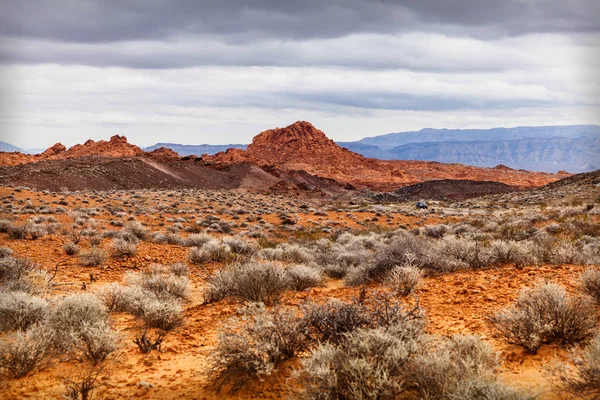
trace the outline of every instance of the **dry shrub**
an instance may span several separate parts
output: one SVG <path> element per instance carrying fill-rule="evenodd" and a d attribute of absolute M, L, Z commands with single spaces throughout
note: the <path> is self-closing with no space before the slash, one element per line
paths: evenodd
<path fill-rule="evenodd" d="M 475 336 L 456 336 L 446 339 L 427 337 L 419 330 L 393 324 L 373 329 L 362 329 L 346 334 L 339 344 L 324 344 L 315 349 L 311 355 L 302 361 L 302 368 L 295 374 L 303 390 L 300 396 L 307 399 L 385 399 L 408 398 L 437 399 L 521 399 L 530 398 L 500 384 L 492 373 L 497 364 L 495 355 L 485 343 Z"/>
<path fill-rule="evenodd" d="M 155 328 L 165 332 L 170 332 L 183 325 L 184 321 L 184 317 L 181 312 L 181 307 L 177 302 L 171 301 L 166 301 L 154 300 L 143 305 L 142 312 L 140 316 L 146 327 L 151 328 Z"/>
<path fill-rule="evenodd" d="M 318 269 L 301 264 L 297 264 L 286 267 L 285 273 L 286 272 L 289 288 L 298 291 L 304 290 L 312 287 L 321 285 L 323 281 L 322 273 Z"/>
<path fill-rule="evenodd" d="M 118 349 L 118 334 L 111 329 L 107 321 L 100 320 L 95 322 L 84 322 L 78 330 L 75 347 L 79 357 L 90 362 L 92 365 L 96 365 L 106 360 L 108 356 Z"/>
<path fill-rule="evenodd" d="M 28 288 L 33 283 L 28 279 L 37 273 L 38 267 L 33 261 L 27 258 L 15 257 L 2 257 L 0 260 L 0 284 L 4 290 L 23 291 L 30 293 L 36 291 L 34 287 Z M 19 288 L 23 286 L 23 290 Z"/>
<path fill-rule="evenodd" d="M 25 330 L 30 326 L 44 319 L 47 313 L 47 303 L 44 299 L 22 292 L 0 292 L 0 332 L 15 330 Z"/>
<path fill-rule="evenodd" d="M 152 293 L 161 299 L 187 299 L 189 295 L 189 280 L 184 276 L 178 276 L 167 272 L 167 270 L 161 266 L 155 266 L 155 267 L 144 271 L 141 273 L 128 274 L 127 279 L 128 283 L 133 286 L 139 286 L 144 290 Z"/>
<path fill-rule="evenodd" d="M 413 292 L 418 286 L 423 275 L 422 270 L 414 266 L 406 265 L 408 266 L 399 266 L 391 270 L 386 279 L 386 284 L 391 287 L 396 294 L 400 296 L 407 296 Z"/>
<path fill-rule="evenodd" d="M 67 242 L 63 247 L 64 250 L 66 254 L 71 256 L 74 255 L 79 254 L 80 250 L 80 246 L 72 242 Z"/>
<path fill-rule="evenodd" d="M 534 354 L 541 345 L 554 342 L 564 345 L 575 344 L 589 339 L 593 334 L 596 322 L 595 316 L 588 311 L 592 309 L 592 302 L 586 298 L 570 298 L 562 287 L 552 283 L 542 283 L 532 289 L 526 289 L 522 290 L 516 302 L 511 308 L 501 311 L 491 318 L 491 321 L 500 334 L 506 338 L 510 343 L 521 345 Z"/>
<path fill-rule="evenodd" d="M 125 227 L 122 232 L 133 235 L 135 237 L 140 240 L 143 240 L 147 238 L 149 232 L 147 228 L 143 226 L 140 222 L 136 221 L 130 221 Z"/>
<path fill-rule="evenodd" d="M 558 366 L 553 372 L 558 384 L 559 388 L 582 398 L 600 398 L 600 335 L 596 335 L 587 348 L 580 354 L 573 354 L 574 368 L 570 368 L 563 364 Z"/>
<path fill-rule="evenodd" d="M 87 293 L 70 295 L 62 299 L 57 303 L 54 309 L 50 312 L 46 321 L 46 325 L 53 333 L 53 346 L 59 350 L 64 351 L 70 351 L 76 343 L 82 330 L 86 324 L 93 324 L 107 322 L 107 315 L 105 307 L 99 299 L 94 295 Z"/>
<path fill-rule="evenodd" d="M 309 343 L 302 331 L 302 324 L 292 311 L 282 311 L 276 308 L 271 312 L 267 312 L 262 304 L 253 303 L 239 311 L 243 314 L 244 323 L 240 326 L 241 321 L 237 318 L 231 319 L 219 335 L 219 341 L 212 357 L 212 373 L 219 387 L 227 381 L 234 381 L 233 390 L 238 388 L 249 379 L 256 376 L 269 375 L 273 369 L 284 361 L 293 357 L 305 350 Z"/>
<path fill-rule="evenodd" d="M 208 287 L 204 294 L 204 298 L 206 303 L 214 302 L 228 296 L 236 297 L 240 299 L 255 302 L 262 302 L 266 304 L 271 304 L 278 300 L 284 291 L 289 287 L 289 283 L 287 275 L 284 269 L 274 264 L 268 263 L 263 264 L 255 262 L 250 262 L 242 264 L 233 264 L 225 267 L 208 279 Z"/>
<path fill-rule="evenodd" d="M 200 247 L 194 247 L 189 250 L 188 259 L 195 264 L 202 264 L 208 262 L 226 262 L 231 256 L 231 249 L 215 240 L 205 243 Z"/>
<path fill-rule="evenodd" d="M 89 400 L 93 398 L 94 390 L 101 385 L 98 381 L 103 372 L 102 368 L 95 366 L 86 368 L 78 369 L 77 372 L 70 376 L 63 379 L 66 389 L 66 393 L 62 396 L 66 399 L 71 400 Z"/>
<path fill-rule="evenodd" d="M 581 286 L 584 291 L 588 294 L 593 297 L 598 304 L 600 304 L 600 270 L 596 269 L 588 269 L 581 275 Z"/>
<path fill-rule="evenodd" d="M 136 244 L 128 241 L 121 238 L 116 238 L 118 239 L 114 239 L 111 245 L 111 248 L 113 256 L 118 257 L 132 256 L 135 255 L 137 249 Z"/>
<path fill-rule="evenodd" d="M 104 264 L 107 258 L 107 255 L 105 251 L 97 247 L 93 247 L 87 251 L 81 253 L 79 258 L 81 265 L 86 266 L 100 266 Z"/>
<path fill-rule="evenodd" d="M 35 326 L 24 332 L 20 331 L 5 337 L 0 343 L 0 375 L 10 378 L 18 378 L 26 376 L 32 373 L 43 369 L 48 366 L 51 353 L 49 339 L 43 330 Z"/>
<path fill-rule="evenodd" d="M 388 294 L 380 293 L 375 293 L 370 299 L 366 299 L 364 292 L 360 297 L 348 303 L 333 299 L 324 304 L 308 303 L 302 307 L 303 311 L 302 321 L 306 334 L 312 343 L 338 343 L 343 340 L 345 334 L 361 328 L 370 328 L 395 324 L 421 330 L 424 324 L 422 311 L 419 306 L 407 311 L 398 300 Z"/>
<path fill-rule="evenodd" d="M 150 293 L 137 286 L 133 286 L 133 287 L 120 285 L 116 283 L 111 283 L 101 288 L 98 293 L 98 296 L 104 304 L 108 312 L 127 312 L 136 315 L 141 315 L 141 311 L 144 303 L 157 299 L 156 297 Z"/>

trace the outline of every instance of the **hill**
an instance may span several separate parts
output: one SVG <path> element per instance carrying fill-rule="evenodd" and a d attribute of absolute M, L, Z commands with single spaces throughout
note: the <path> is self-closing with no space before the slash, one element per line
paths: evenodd
<path fill-rule="evenodd" d="M 6 142 L 0 141 L 0 151 L 5 152 L 19 152 L 23 153 L 26 151 L 25 150 Z"/>
<path fill-rule="evenodd" d="M 480 168 L 459 164 L 443 164 L 435 162 L 417 161 L 387 161 L 368 158 L 340 146 L 327 137 L 324 133 L 305 121 L 299 121 L 289 126 L 268 130 L 256 135 L 246 150 L 232 149 L 205 158 L 207 162 L 219 165 L 227 165 L 239 162 L 252 162 L 262 166 L 275 166 L 282 169 L 304 170 L 311 174 L 349 184 L 359 188 L 367 188 L 379 191 L 392 191 L 401 186 L 430 180 L 453 179 L 503 182 L 508 185 L 522 187 L 536 187 L 560 179 L 560 175 L 519 171 L 504 167 L 500 168 Z"/>

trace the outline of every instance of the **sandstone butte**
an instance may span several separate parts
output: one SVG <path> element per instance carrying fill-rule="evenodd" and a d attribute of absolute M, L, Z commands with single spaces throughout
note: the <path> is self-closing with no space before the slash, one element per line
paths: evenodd
<path fill-rule="evenodd" d="M 557 174 L 516 170 L 503 166 L 492 168 L 483 168 L 458 164 L 446 164 L 435 162 L 399 160 L 381 160 L 368 158 L 341 147 L 307 121 L 299 121 L 289 126 L 268 130 L 256 135 L 246 150 L 232 149 L 210 156 L 203 157 L 206 162 L 222 165 L 229 165 L 241 162 L 252 162 L 262 166 L 273 166 L 281 169 L 294 170 L 302 170 L 321 177 L 334 179 L 339 182 L 348 183 L 358 188 L 368 188 L 380 191 L 391 191 L 401 186 L 430 180 L 447 179 L 457 179 L 501 182 L 513 186 L 524 188 L 538 187 L 570 175 L 565 173 Z"/>
<path fill-rule="evenodd" d="M 566 173 L 554 174 L 511 169 L 505 166 L 500 166 L 493 168 L 483 168 L 458 164 L 444 164 L 436 162 L 396 160 L 381 160 L 368 158 L 341 147 L 307 121 L 299 121 L 289 126 L 268 130 L 256 135 L 246 150 L 232 149 L 211 156 L 203 155 L 203 161 L 219 167 L 225 167 L 233 164 L 250 162 L 261 166 L 293 171 L 305 171 L 311 174 L 330 179 L 359 188 L 367 188 L 379 191 L 392 191 L 401 186 L 430 180 L 445 179 L 459 179 L 502 182 L 506 184 L 523 188 L 538 187 L 570 175 Z M 52 160 L 93 156 L 118 157 L 131 157 L 148 156 L 161 160 L 178 159 L 178 155 L 170 149 L 162 148 L 146 153 L 137 146 L 130 144 L 124 136 L 115 135 L 108 141 L 96 141 L 90 140 L 67 149 L 63 144 L 57 143 L 42 153 L 35 155 L 24 154 L 16 152 L 0 152 L 0 166 L 9 166 L 46 160 Z"/>

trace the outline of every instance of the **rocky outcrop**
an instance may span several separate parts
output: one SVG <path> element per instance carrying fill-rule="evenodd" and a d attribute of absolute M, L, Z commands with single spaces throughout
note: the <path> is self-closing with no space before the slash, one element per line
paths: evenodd
<path fill-rule="evenodd" d="M 368 188 L 380 191 L 392 191 L 401 186 L 430 180 L 453 179 L 502 182 L 508 185 L 520 187 L 534 187 L 543 185 L 563 177 L 555 174 L 519 171 L 503 166 L 496 168 L 481 168 L 458 164 L 443 164 L 436 162 L 396 160 L 390 161 L 367 158 L 339 146 L 307 121 L 299 121 L 287 127 L 268 130 L 257 135 L 245 151 L 240 149 L 232 149 L 203 158 L 209 163 L 226 165 L 241 162 L 252 162 L 262 166 L 274 166 L 281 169 L 306 171 L 311 174 L 349 184 L 358 188 Z"/>

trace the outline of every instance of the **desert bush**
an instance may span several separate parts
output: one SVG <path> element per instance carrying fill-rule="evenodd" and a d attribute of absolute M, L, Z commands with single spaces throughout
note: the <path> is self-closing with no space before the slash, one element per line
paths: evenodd
<path fill-rule="evenodd" d="M 447 225 L 441 224 L 437 224 L 439 225 L 428 225 L 423 228 L 424 235 L 434 238 L 440 238 L 444 237 L 449 231 L 450 229 Z"/>
<path fill-rule="evenodd" d="M 5 337 L 0 342 L 0 375 L 10 378 L 20 378 L 43 369 L 47 366 L 51 354 L 48 337 L 43 330 L 35 326 L 24 332 L 20 331 Z"/>
<path fill-rule="evenodd" d="M 171 273 L 172 274 L 179 277 L 185 277 L 189 275 L 189 270 L 186 264 L 182 263 L 172 263 L 169 268 Z"/>
<path fill-rule="evenodd" d="M 272 261 L 282 261 L 296 263 L 309 263 L 314 261 L 314 255 L 307 249 L 297 244 L 284 243 L 275 248 L 265 248 L 260 250 L 257 254 L 257 258 Z"/>
<path fill-rule="evenodd" d="M 189 295 L 189 282 L 188 278 L 168 273 L 164 270 L 158 269 L 151 269 L 138 273 L 127 274 L 127 280 L 130 285 L 136 285 L 147 291 L 154 293 L 159 299 L 186 299 Z"/>
<path fill-rule="evenodd" d="M 132 222 L 127 223 L 123 231 L 131 234 L 136 237 L 136 238 L 141 240 L 145 240 L 148 235 L 148 229 L 145 227 L 139 222 L 135 221 L 130 221 Z"/>
<path fill-rule="evenodd" d="M 184 324 L 184 317 L 181 312 L 181 307 L 176 301 L 164 301 L 157 300 L 144 303 L 140 317 L 147 328 L 155 328 L 165 332 L 171 332 Z"/>
<path fill-rule="evenodd" d="M 490 245 L 490 261 L 493 262 L 502 264 L 513 263 L 518 266 L 531 265 L 537 264 L 537 260 L 534 255 L 531 242 L 519 242 L 511 241 L 493 240 Z"/>
<path fill-rule="evenodd" d="M 496 357 L 489 348 L 477 337 L 456 336 L 435 341 L 418 331 L 407 335 L 394 324 L 386 328 L 362 329 L 346 334 L 344 340 L 338 345 L 326 344 L 319 347 L 307 358 L 303 360 L 301 370 L 295 374 L 303 388 L 302 397 L 309 399 L 338 399 L 342 398 L 369 399 L 421 398 L 426 399 L 521 399 L 525 397 L 497 382 L 493 374 L 493 369 L 496 365 Z"/>
<path fill-rule="evenodd" d="M 439 253 L 445 256 L 466 264 L 471 268 L 482 268 L 487 266 L 494 262 L 489 248 L 485 246 L 483 242 L 465 238 L 458 238 L 450 236 L 441 240 L 438 249 Z"/>
<path fill-rule="evenodd" d="M 0 258 L 3 258 L 12 256 L 13 252 L 9 247 L 5 246 L 0 246 Z"/>
<path fill-rule="evenodd" d="M 15 330 L 25 330 L 30 326 L 40 321 L 46 316 L 47 310 L 47 303 L 44 299 L 22 292 L 0 292 L 0 332 Z"/>
<path fill-rule="evenodd" d="M 63 247 L 64 250 L 67 255 L 75 255 L 79 253 L 80 251 L 80 247 L 76 244 L 72 242 L 68 242 L 70 243 L 66 243 Z"/>
<path fill-rule="evenodd" d="M 343 342 L 338 346 L 330 344 L 325 344 L 314 350 L 310 356 L 302 361 L 302 369 L 298 374 L 300 382 L 304 389 L 303 397 L 309 399 L 392 399 L 398 396 L 406 389 L 407 383 L 403 375 L 405 370 L 408 366 L 409 360 L 417 350 L 417 337 L 406 340 L 399 339 L 394 335 L 383 328 L 367 330 L 360 330 L 348 334 Z"/>
<path fill-rule="evenodd" d="M 117 350 L 118 335 L 113 331 L 105 320 L 99 320 L 94 322 L 84 322 L 78 329 L 75 347 L 76 351 L 82 359 L 89 361 L 92 365 L 96 365 L 106 360 L 108 356 Z"/>
<path fill-rule="evenodd" d="M 191 234 L 182 240 L 184 246 L 189 247 L 200 247 L 206 243 L 210 242 L 210 241 L 214 240 L 214 237 L 208 234 L 205 234 L 201 233 L 199 234 Z"/>
<path fill-rule="evenodd" d="M 58 349 L 64 351 L 71 350 L 77 339 L 81 329 L 86 324 L 91 324 L 105 322 L 107 318 L 106 310 L 102 302 L 94 294 L 85 293 L 72 295 L 59 300 L 54 308 L 49 314 L 46 320 L 46 326 L 54 332 L 53 337 L 53 345 Z"/>
<path fill-rule="evenodd" d="M 600 335 L 596 335 L 587 348 L 580 354 L 573 354 L 574 370 L 563 364 L 558 366 L 553 372 L 557 380 L 559 388 L 582 398 L 600 398 Z"/>
<path fill-rule="evenodd" d="M 248 256 L 253 254 L 257 249 L 258 245 L 254 242 L 244 240 L 238 237 L 227 236 L 222 239 L 224 244 L 229 247 L 232 252 L 240 255 L 244 255 Z"/>
<path fill-rule="evenodd" d="M 231 319 L 219 334 L 218 343 L 212 357 L 212 373 L 219 385 L 230 380 L 236 381 L 232 389 L 236 389 L 248 379 L 255 376 L 269 375 L 273 369 L 282 362 L 295 356 L 306 349 L 308 344 L 302 332 L 302 324 L 292 311 L 284 311 L 277 309 L 271 312 L 267 312 L 262 304 L 253 303 L 241 310 L 243 317 L 243 323 L 237 318 Z"/>
<path fill-rule="evenodd" d="M 526 289 L 522 290 L 516 302 L 511 308 L 501 311 L 491 318 L 491 321 L 500 334 L 506 338 L 510 343 L 521 345 L 534 354 L 541 345 L 553 342 L 565 345 L 578 343 L 587 340 L 592 336 L 596 321 L 594 315 L 588 311 L 593 307 L 591 301 L 586 298 L 570 298 L 562 287 L 551 283 L 542 283 L 532 289 Z"/>
<path fill-rule="evenodd" d="M 121 238 L 116 238 L 118 239 L 114 239 L 111 245 L 112 254 L 116 257 L 120 257 L 131 256 L 135 255 L 136 251 L 136 244 L 125 240 Z"/>
<path fill-rule="evenodd" d="M 104 304 L 108 312 L 127 312 L 137 316 L 141 315 L 143 311 L 143 305 L 150 301 L 156 300 L 156 296 L 138 286 L 123 286 L 116 283 L 111 283 L 101 288 L 98 293 L 98 296 Z"/>
<path fill-rule="evenodd" d="M 280 298 L 281 294 L 289 287 L 289 281 L 286 273 L 284 269 L 276 265 L 269 263 L 262 264 L 255 262 L 249 262 L 242 264 L 232 264 L 221 269 L 214 275 L 208 279 L 208 287 L 204 294 L 204 298 L 207 303 L 214 302 L 228 296 L 236 297 L 244 300 L 256 302 L 262 302 L 266 304 L 271 304 Z"/>
<path fill-rule="evenodd" d="M 430 343 L 428 351 L 424 351 L 415 358 L 412 373 L 412 377 L 420 394 L 423 398 L 440 399 L 448 398 L 451 394 L 461 391 L 462 387 L 466 382 L 481 381 L 489 376 L 497 364 L 496 356 L 487 345 L 475 336 L 465 336 L 457 335 L 441 341 L 440 344 Z"/>
<path fill-rule="evenodd" d="M 381 293 L 375 293 L 370 299 L 366 299 L 365 294 L 349 303 L 343 302 L 337 299 L 333 299 L 323 304 L 308 303 L 302 306 L 303 315 L 302 320 L 305 333 L 312 343 L 338 343 L 342 341 L 346 333 L 359 329 L 395 325 L 405 328 L 405 331 L 415 335 L 422 331 L 424 324 L 422 311 L 419 306 L 407 311 L 398 300 L 387 294 Z"/>
<path fill-rule="evenodd" d="M 15 257 L 5 257 L 0 259 L 0 291 L 11 292 L 24 292 L 37 295 L 45 292 L 48 287 L 48 277 L 46 272 L 38 267 L 33 261 L 27 258 Z"/>
<path fill-rule="evenodd" d="M 580 280 L 582 289 L 588 294 L 593 297 L 598 304 L 600 304 L 600 270 L 596 269 L 587 269 L 581 276 Z"/>
<path fill-rule="evenodd" d="M 197 264 L 201 264 L 212 261 L 217 262 L 222 262 L 227 261 L 231 254 L 231 251 L 229 247 L 223 245 L 217 241 L 213 240 L 204 244 L 200 247 L 194 247 L 189 250 L 188 258 L 192 263 Z"/>
<path fill-rule="evenodd" d="M 63 379 L 66 389 L 66 393 L 62 396 L 66 399 L 71 400 L 89 400 L 93 399 L 94 390 L 99 386 L 98 380 L 104 369 L 97 367 L 79 369 L 76 373 Z"/>
<path fill-rule="evenodd" d="M 304 290 L 312 287 L 321 285 L 323 280 L 321 272 L 314 268 L 301 264 L 296 264 L 287 267 L 285 271 L 287 278 L 289 288 L 298 291 Z"/>
<path fill-rule="evenodd" d="M 391 287 L 394 292 L 400 296 L 407 296 L 413 292 L 418 286 L 423 274 L 419 268 L 411 265 L 404 266 L 398 266 L 391 270 L 386 279 L 386 284 Z"/>
<path fill-rule="evenodd" d="M 93 247 L 89 250 L 81 253 L 79 258 L 80 264 L 86 266 L 100 266 L 104 264 L 107 258 L 107 255 L 105 251 L 97 247 Z"/>

